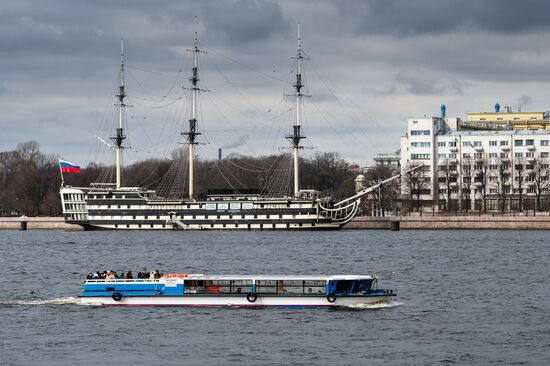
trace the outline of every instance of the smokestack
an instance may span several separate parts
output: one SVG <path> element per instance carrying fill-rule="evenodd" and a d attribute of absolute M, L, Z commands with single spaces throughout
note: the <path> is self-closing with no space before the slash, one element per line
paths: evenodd
<path fill-rule="evenodd" d="M 441 118 L 445 118 L 446 116 L 446 108 L 445 104 L 442 104 L 441 107 Z"/>
<path fill-rule="evenodd" d="M 221 160 L 222 160 L 222 148 L 219 148 L 218 151 L 218 159 Z"/>
<path fill-rule="evenodd" d="M 495 105 L 495 112 L 498 113 L 500 112 L 500 104 L 497 102 Z"/>

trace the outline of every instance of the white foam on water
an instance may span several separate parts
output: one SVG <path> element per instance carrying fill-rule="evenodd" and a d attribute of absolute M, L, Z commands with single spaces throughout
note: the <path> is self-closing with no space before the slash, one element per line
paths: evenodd
<path fill-rule="evenodd" d="M 81 299 L 74 297 L 62 297 L 64 298 L 44 299 L 0 299 L 0 305 L 7 305 L 11 306 L 18 305 L 24 306 L 43 305 L 89 305 L 91 304 L 86 304 L 81 301 Z"/>
<path fill-rule="evenodd" d="M 346 307 L 354 309 L 375 309 L 392 308 L 402 305 L 404 304 L 393 300 L 388 300 L 370 304 L 359 304 L 347 305 Z"/>

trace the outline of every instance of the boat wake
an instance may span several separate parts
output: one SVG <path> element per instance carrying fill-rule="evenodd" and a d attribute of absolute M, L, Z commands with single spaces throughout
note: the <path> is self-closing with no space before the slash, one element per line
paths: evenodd
<path fill-rule="evenodd" d="M 393 308 L 404 304 L 393 300 L 387 300 L 389 301 L 384 301 L 376 303 L 370 304 L 361 304 L 347 305 L 346 307 L 351 309 L 368 310 L 376 309 Z"/>
<path fill-rule="evenodd" d="M 88 304 L 84 304 L 79 298 L 73 297 L 62 297 L 64 298 L 44 299 L 0 299 L 0 306 L 24 306 L 47 305 L 90 305 Z"/>

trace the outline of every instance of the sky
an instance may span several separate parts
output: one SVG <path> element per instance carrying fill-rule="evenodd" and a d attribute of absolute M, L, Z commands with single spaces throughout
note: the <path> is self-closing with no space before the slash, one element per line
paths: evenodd
<path fill-rule="evenodd" d="M 200 94 L 197 114 L 200 131 L 198 153 L 201 158 L 215 158 L 219 147 L 225 156 L 232 153 L 256 156 L 289 151 L 285 138 L 295 121 L 295 102 L 291 95 L 297 47 L 297 26 L 300 22 L 302 48 L 309 59 L 303 62 L 307 96 L 304 100 L 302 123 L 305 136 L 303 155 L 309 156 L 317 152 L 336 151 L 350 162 L 370 166 L 374 154 L 395 152 L 409 116 L 439 115 L 441 103 L 446 105 L 448 117 L 463 117 L 470 111 L 492 111 L 496 102 L 526 111 L 547 111 L 550 107 L 547 99 L 550 77 L 550 2 L 527 0 L 394 0 L 300 1 L 210 0 L 194 1 L 20 0 L 0 2 L 0 151 L 13 150 L 20 141 L 37 140 L 43 151 L 82 165 L 92 162 L 113 164 L 115 154 L 107 145 L 118 122 L 115 101 L 120 65 L 120 38 L 124 38 L 127 103 L 124 125 L 126 136 L 124 156 L 125 165 L 146 158 L 166 158 L 186 141 L 180 134 L 190 117 L 189 78 L 194 32 L 198 34 L 200 48 L 206 52 L 199 55 Z"/>

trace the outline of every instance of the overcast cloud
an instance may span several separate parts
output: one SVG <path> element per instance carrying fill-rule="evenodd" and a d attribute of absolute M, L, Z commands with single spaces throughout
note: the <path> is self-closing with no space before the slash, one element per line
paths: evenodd
<path fill-rule="evenodd" d="M 282 97 L 291 91 L 292 56 L 296 51 L 296 23 L 301 22 L 303 48 L 311 60 L 306 61 L 304 72 L 310 97 L 305 105 L 303 126 L 307 137 L 305 155 L 320 151 L 338 151 L 349 160 L 366 166 L 374 154 L 396 151 L 408 116 L 437 115 L 441 104 L 446 103 L 448 116 L 464 116 L 469 111 L 491 110 L 495 102 L 524 110 L 550 110 L 547 98 L 550 78 L 550 3 L 540 1 L 454 0 L 262 1 L 247 0 L 225 1 L 128 1 L 23 0 L 0 2 L 0 151 L 13 149 L 19 141 L 38 140 L 43 150 L 82 164 L 97 160 L 110 163 L 113 155 L 95 136 L 108 140 L 117 118 L 113 105 L 118 72 L 120 37 L 125 39 L 127 73 L 128 111 L 125 125 L 130 148 L 125 153 L 126 163 L 147 157 L 166 157 L 182 138 L 178 134 L 190 116 L 182 86 L 188 83 L 190 55 L 184 50 L 192 46 L 193 32 L 198 30 L 200 45 L 209 53 L 200 55 L 201 86 L 211 91 L 201 94 L 199 121 L 202 130 L 200 155 L 205 158 L 216 158 L 218 148 L 249 155 L 276 153 L 289 144 L 283 139 L 293 123 L 292 99 Z"/>

